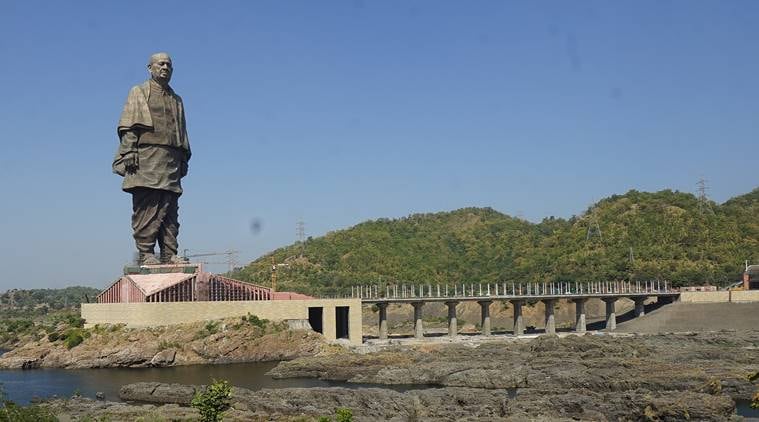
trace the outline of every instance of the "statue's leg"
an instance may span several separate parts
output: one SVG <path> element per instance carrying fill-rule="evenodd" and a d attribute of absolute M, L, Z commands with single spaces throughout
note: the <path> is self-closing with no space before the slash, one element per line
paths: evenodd
<path fill-rule="evenodd" d="M 132 226 L 134 239 L 142 260 L 145 255 L 154 255 L 154 247 L 156 242 L 156 238 L 160 227 L 159 212 L 160 214 L 159 199 L 160 191 L 154 189 L 144 188 L 139 188 L 131 191 L 133 203 Z"/>
<path fill-rule="evenodd" d="M 178 199 L 179 195 L 169 191 L 164 191 L 163 196 L 163 205 L 165 212 L 163 216 L 161 227 L 158 236 L 158 241 L 161 252 L 161 259 L 162 263 L 168 263 L 175 259 L 178 251 L 178 242 L 177 238 L 179 230 L 178 213 Z"/>

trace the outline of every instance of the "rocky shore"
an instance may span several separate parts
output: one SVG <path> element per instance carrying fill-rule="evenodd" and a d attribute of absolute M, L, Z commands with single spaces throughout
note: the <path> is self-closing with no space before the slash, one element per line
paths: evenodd
<path fill-rule="evenodd" d="M 626 335 L 543 336 L 530 340 L 485 342 L 480 344 L 427 344 L 389 348 L 369 353 L 338 351 L 303 357 L 279 364 L 271 373 L 276 377 L 308 377 L 385 385 L 415 385 L 421 388 L 401 392 L 388 388 L 294 388 L 254 391 L 238 388 L 233 389 L 232 409 L 227 412 L 225 420 L 316 420 L 319 416 L 332 415 L 339 406 L 351 409 L 356 420 L 575 420 L 609 421 L 614 420 L 735 420 L 735 400 L 749 400 L 756 388 L 746 377 L 750 373 L 759 370 L 759 331 L 724 331 L 709 333 Z M 141 405 L 99 402 L 86 399 L 60 400 L 47 403 L 58 415 L 104 417 L 115 420 L 134 419 L 144 415 L 156 415 L 169 420 L 191 420 L 198 416 L 186 404 L 200 387 L 152 383 L 140 383 L 123 386 L 121 399 Z"/>
<path fill-rule="evenodd" d="M 269 323 L 258 326 L 236 319 L 209 323 L 186 324 L 177 326 L 136 329 L 128 329 L 121 326 L 107 326 L 88 329 L 83 342 L 69 349 L 63 342 L 43 339 L 26 343 L 0 356 L 0 369 L 63 368 L 153 367 L 199 364 L 289 360 L 298 357 L 312 355 L 330 348 L 324 341 L 322 336 L 310 330 L 290 330 L 285 326 Z"/>

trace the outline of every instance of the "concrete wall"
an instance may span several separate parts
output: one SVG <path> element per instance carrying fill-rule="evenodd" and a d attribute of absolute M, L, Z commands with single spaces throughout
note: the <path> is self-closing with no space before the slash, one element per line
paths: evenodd
<path fill-rule="evenodd" d="M 681 292 L 680 297 L 680 302 L 693 303 L 707 303 L 730 302 L 759 302 L 759 290 L 743 291 L 735 290 L 733 291 L 699 292 Z"/>
<path fill-rule="evenodd" d="M 702 303 L 725 302 L 730 302 L 730 291 L 709 291 L 707 292 L 680 292 L 680 301 L 690 303 Z"/>
<path fill-rule="evenodd" d="M 732 297 L 731 298 L 732 302 L 759 302 L 759 290 L 748 290 L 744 291 L 732 291 L 731 293 Z"/>
<path fill-rule="evenodd" d="M 349 336 L 351 344 L 362 344 L 362 335 L 361 304 L 360 299 L 314 299 L 309 300 L 244 301 L 213 301 L 154 303 L 120 303 L 82 304 L 81 313 L 88 327 L 97 324 L 125 324 L 129 327 L 141 327 L 162 326 L 241 316 L 249 313 L 264 319 L 279 321 L 294 319 L 308 319 L 308 307 L 323 307 L 323 334 L 327 340 L 336 340 L 335 310 L 336 306 L 349 306 Z"/>

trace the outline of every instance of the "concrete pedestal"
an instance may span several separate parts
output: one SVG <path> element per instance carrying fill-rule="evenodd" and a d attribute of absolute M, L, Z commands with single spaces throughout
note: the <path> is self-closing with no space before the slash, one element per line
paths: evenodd
<path fill-rule="evenodd" d="M 378 331 L 380 340 L 387 340 L 388 336 L 387 309 L 388 305 L 387 303 L 379 303 L 377 304 L 379 311 L 379 329 Z"/>
<path fill-rule="evenodd" d="M 644 303 L 646 299 L 645 297 L 638 297 L 633 299 L 635 303 L 634 313 L 636 317 L 640 317 L 645 315 L 645 308 Z"/>
<path fill-rule="evenodd" d="M 452 301 L 450 302 L 445 302 L 448 309 L 448 335 L 451 337 L 455 337 L 457 334 L 457 326 L 456 307 L 458 304 L 458 302 Z"/>
<path fill-rule="evenodd" d="M 576 310 L 575 331 L 579 333 L 583 333 L 586 332 L 586 315 L 585 306 L 588 299 L 582 298 L 584 299 L 575 299 L 574 301 Z"/>
<path fill-rule="evenodd" d="M 514 328 L 513 326 L 514 335 L 524 335 L 524 325 L 522 311 L 522 307 L 525 301 L 518 300 L 511 301 L 513 308 L 513 312 Z"/>
<path fill-rule="evenodd" d="M 545 308 L 545 334 L 555 334 L 556 331 L 555 326 L 555 311 L 556 299 L 548 299 L 543 301 Z"/>
<path fill-rule="evenodd" d="M 422 312 L 422 308 L 425 302 L 413 302 L 412 305 L 414 309 L 414 334 L 415 338 L 419 339 L 423 338 L 424 333 L 423 331 Z"/>
<path fill-rule="evenodd" d="M 491 336 L 491 322 L 489 310 L 490 304 L 493 302 L 489 300 L 485 300 L 483 301 L 478 301 L 481 308 L 481 320 L 482 334 L 485 336 Z"/>
<path fill-rule="evenodd" d="M 611 299 L 603 299 L 606 304 L 606 327 L 605 327 L 607 331 L 612 331 L 616 329 L 616 316 L 615 309 L 616 297 Z"/>

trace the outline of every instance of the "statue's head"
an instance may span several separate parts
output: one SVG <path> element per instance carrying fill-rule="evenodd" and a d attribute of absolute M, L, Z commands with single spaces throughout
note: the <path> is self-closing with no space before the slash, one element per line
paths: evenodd
<path fill-rule="evenodd" d="M 172 61 L 168 53 L 160 52 L 161 53 L 156 53 L 150 56 L 150 60 L 147 66 L 153 80 L 162 84 L 168 84 L 171 78 L 173 71 Z"/>

